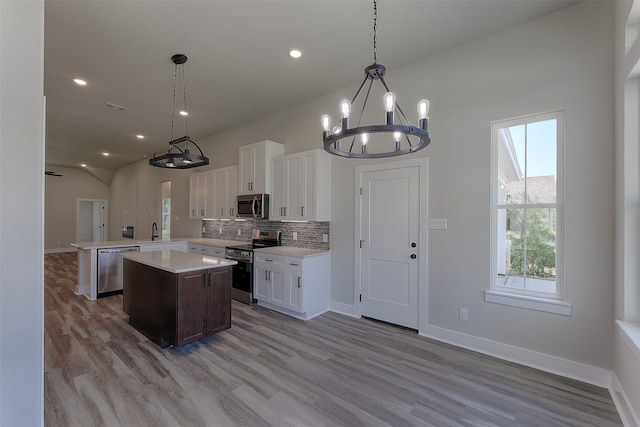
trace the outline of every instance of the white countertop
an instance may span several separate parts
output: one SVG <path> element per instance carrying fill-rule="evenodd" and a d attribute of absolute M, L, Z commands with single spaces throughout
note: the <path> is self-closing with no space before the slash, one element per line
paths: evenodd
<path fill-rule="evenodd" d="M 273 247 L 254 249 L 254 253 L 267 254 L 295 257 L 301 258 L 321 255 L 330 253 L 330 251 L 319 249 L 302 248 L 289 246 L 277 246 Z"/>
<path fill-rule="evenodd" d="M 171 250 L 164 250 L 160 251 L 140 252 L 124 252 L 120 254 L 123 258 L 128 259 L 153 267 L 173 273 L 178 273 L 230 266 L 238 263 L 236 261 L 193 253 Z"/>

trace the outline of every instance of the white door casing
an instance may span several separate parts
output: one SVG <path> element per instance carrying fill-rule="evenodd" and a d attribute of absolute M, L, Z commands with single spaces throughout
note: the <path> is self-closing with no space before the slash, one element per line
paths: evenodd
<path fill-rule="evenodd" d="M 422 158 L 356 168 L 356 195 L 362 187 L 362 193 L 356 200 L 356 293 L 356 304 L 360 301 L 360 311 L 361 315 L 420 330 L 420 325 L 426 325 L 426 302 L 427 252 L 426 223 L 427 203 L 426 199 L 427 179 L 427 158 Z"/>

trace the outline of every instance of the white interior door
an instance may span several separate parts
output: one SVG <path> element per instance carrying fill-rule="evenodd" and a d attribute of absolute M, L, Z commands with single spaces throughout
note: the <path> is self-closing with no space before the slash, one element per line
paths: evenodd
<path fill-rule="evenodd" d="M 379 170 L 364 171 L 360 173 L 360 182 L 361 190 L 359 219 L 360 227 L 360 269 L 361 315 L 416 329 L 419 325 L 419 277 L 421 260 L 426 260 L 426 256 L 420 256 L 421 244 L 426 245 L 426 241 L 421 241 L 420 218 L 421 199 L 420 182 L 420 165 L 406 166 L 400 161 L 397 168 L 382 163 Z"/>
<path fill-rule="evenodd" d="M 85 241 L 94 241 L 98 242 L 105 241 L 107 234 L 107 230 L 108 200 L 78 199 L 77 202 L 76 227 L 76 241 L 80 242 Z"/>
<path fill-rule="evenodd" d="M 104 230 L 105 224 L 104 217 L 105 201 L 97 201 L 93 203 L 93 241 L 98 242 L 104 241 Z"/>

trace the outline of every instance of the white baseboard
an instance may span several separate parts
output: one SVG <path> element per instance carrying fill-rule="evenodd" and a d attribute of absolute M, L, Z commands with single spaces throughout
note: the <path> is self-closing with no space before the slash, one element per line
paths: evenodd
<path fill-rule="evenodd" d="M 612 383 L 610 389 L 610 393 L 620 417 L 623 423 L 624 427 L 640 427 L 640 417 L 634 412 L 631 404 L 615 373 L 612 373 Z"/>
<path fill-rule="evenodd" d="M 440 341 L 520 364 L 609 389 L 612 383 L 612 371 L 579 362 L 573 361 L 526 349 L 485 339 L 438 327 L 429 326 L 419 331 L 420 335 Z"/>
<path fill-rule="evenodd" d="M 334 301 L 330 301 L 330 311 L 331 311 L 348 316 L 352 317 L 361 318 L 360 313 L 358 313 L 354 305 L 342 303 Z"/>
<path fill-rule="evenodd" d="M 45 249 L 44 252 L 45 254 L 52 253 L 74 252 L 78 251 L 77 250 L 77 248 L 73 247 L 70 248 L 59 248 Z"/>

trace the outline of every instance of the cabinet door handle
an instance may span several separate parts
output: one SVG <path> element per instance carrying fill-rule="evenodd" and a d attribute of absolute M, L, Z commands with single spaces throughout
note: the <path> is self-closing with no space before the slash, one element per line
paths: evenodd
<path fill-rule="evenodd" d="M 273 262 L 273 259 L 265 259 L 266 262 Z"/>
<path fill-rule="evenodd" d="M 301 216 L 304 216 L 305 215 L 304 210 L 304 206 L 302 206 L 301 209 Z"/>
<path fill-rule="evenodd" d="M 268 273 L 268 280 L 270 280 L 271 282 L 272 278 L 272 271 L 268 271 L 269 275 Z"/>
<path fill-rule="evenodd" d="M 268 275 L 269 271 L 267 270 L 265 270 L 265 280 L 268 281 L 269 279 L 269 273 Z"/>
<path fill-rule="evenodd" d="M 201 215 L 204 216 L 205 214 L 205 209 L 201 209 Z"/>
<path fill-rule="evenodd" d="M 283 207 L 281 207 L 280 210 L 280 216 L 284 216 L 283 213 Z"/>
<path fill-rule="evenodd" d="M 299 263 L 291 262 L 289 262 L 289 265 L 295 266 L 299 266 Z"/>
<path fill-rule="evenodd" d="M 298 277 L 297 280 L 297 285 L 299 289 L 301 286 L 301 277 Z"/>
<path fill-rule="evenodd" d="M 287 216 L 287 208 L 285 205 L 284 210 L 284 216 Z"/>
<path fill-rule="evenodd" d="M 196 210 L 194 209 L 192 209 L 192 216 L 196 216 Z"/>

